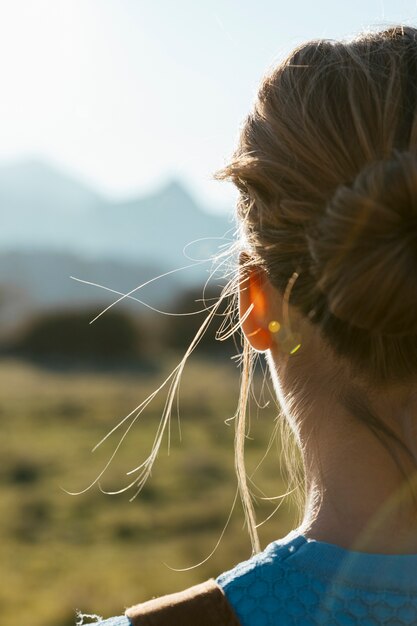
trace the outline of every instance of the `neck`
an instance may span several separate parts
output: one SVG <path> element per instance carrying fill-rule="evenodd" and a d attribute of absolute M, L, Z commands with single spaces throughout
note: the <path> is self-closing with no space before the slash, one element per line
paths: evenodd
<path fill-rule="evenodd" d="M 378 553 L 417 553 L 417 401 L 416 384 L 393 385 L 373 390 L 359 379 L 345 362 L 340 360 L 321 338 L 320 333 L 303 320 L 302 332 L 304 349 L 298 353 L 298 358 L 290 359 L 282 355 L 278 346 L 271 349 L 268 357 L 274 385 L 282 407 L 298 439 L 302 451 L 306 475 L 306 504 L 304 517 L 300 529 L 306 536 L 353 550 Z M 397 438 L 397 442 L 376 430 L 374 416 Z"/>
<path fill-rule="evenodd" d="M 307 438 L 302 436 L 307 480 L 307 500 L 304 518 L 300 529 L 305 536 L 353 550 L 381 553 L 417 553 L 417 466 L 407 453 L 391 441 L 388 448 L 366 425 L 348 415 L 339 406 L 338 413 L 334 407 L 331 414 L 318 416 L 308 421 L 318 426 Z"/>

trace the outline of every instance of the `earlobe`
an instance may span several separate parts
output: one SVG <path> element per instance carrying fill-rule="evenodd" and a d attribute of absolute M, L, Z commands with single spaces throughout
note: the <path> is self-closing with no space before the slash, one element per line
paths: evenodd
<path fill-rule="evenodd" d="M 245 268 L 241 273 L 239 296 L 239 311 L 241 323 L 241 327 L 247 339 L 253 348 L 259 352 L 263 352 L 271 348 L 272 344 L 272 340 L 271 333 L 268 327 L 268 305 L 265 287 L 265 279 L 262 270 L 253 268 L 249 269 Z"/>

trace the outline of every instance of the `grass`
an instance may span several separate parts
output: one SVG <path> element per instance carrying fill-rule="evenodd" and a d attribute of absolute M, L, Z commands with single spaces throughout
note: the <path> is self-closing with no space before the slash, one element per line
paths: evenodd
<path fill-rule="evenodd" d="M 193 356 L 185 371 L 180 392 L 181 439 L 177 416 L 173 414 L 169 455 L 166 437 L 150 479 L 140 495 L 130 503 L 133 490 L 116 495 L 104 495 L 96 485 L 79 495 L 69 495 L 63 490 L 82 491 L 97 477 L 118 442 L 119 430 L 92 454 L 92 448 L 105 434 L 157 387 L 176 362 L 167 358 L 158 374 L 62 372 L 44 370 L 24 362 L 9 360 L 0 361 L 0 412 L 4 432 L 1 440 L 0 559 L 0 609 L 3 623 L 29 623 L 33 626 L 74 626 L 76 609 L 106 617 L 123 613 L 125 607 L 165 593 L 173 592 L 215 576 L 250 556 L 251 550 L 239 503 L 236 507 L 224 536 L 214 555 L 198 567 L 192 567 L 207 558 L 219 539 L 231 508 L 236 490 L 233 454 L 234 422 L 225 423 L 235 412 L 238 390 L 238 373 L 234 364 L 205 361 Z M 130 480 L 126 473 L 146 458 L 150 451 L 167 395 L 159 394 L 131 430 L 101 482 L 103 490 L 120 490 Z M 277 409 L 272 405 L 260 411 L 252 410 L 251 437 L 247 443 L 247 465 L 250 474 L 262 458 L 273 429 Z M 257 472 L 255 481 L 269 497 L 286 492 L 285 478 L 280 474 L 279 451 L 275 445 Z M 286 500 L 273 518 L 259 529 L 263 546 L 285 534 L 294 524 L 295 509 Z M 260 521 L 270 514 L 277 503 L 259 500 L 258 517 Z"/>

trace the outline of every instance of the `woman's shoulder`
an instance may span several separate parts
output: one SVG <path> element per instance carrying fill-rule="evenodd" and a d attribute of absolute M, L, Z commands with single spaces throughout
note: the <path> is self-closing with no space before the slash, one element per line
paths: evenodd
<path fill-rule="evenodd" d="M 234 586 L 234 588 L 251 586 L 258 580 L 267 579 L 272 579 L 276 581 L 280 580 L 279 573 L 287 569 L 287 559 L 295 555 L 299 547 L 306 542 L 305 538 L 301 535 L 294 531 L 292 531 L 283 538 L 270 543 L 263 551 L 238 564 L 231 569 L 218 576 L 216 580 L 219 585 L 225 591 Z"/>
<path fill-rule="evenodd" d="M 297 556 L 307 541 L 304 537 L 293 531 L 284 538 L 270 543 L 262 552 L 239 564 L 230 570 L 222 574 L 216 579 L 243 626 L 248 624 L 259 625 L 276 623 L 276 615 L 280 615 L 282 619 L 287 618 L 292 619 L 299 618 L 299 603 L 304 601 L 308 586 L 306 578 L 307 574 L 299 564 Z"/>
<path fill-rule="evenodd" d="M 201 623 L 201 605 L 205 607 L 204 613 L 207 624 L 222 624 L 226 615 L 224 623 L 238 624 L 234 610 L 236 608 L 242 609 L 242 600 L 249 602 L 256 599 L 257 603 L 269 594 L 269 581 L 279 585 L 283 583 L 287 557 L 294 556 L 299 546 L 306 542 L 304 538 L 293 531 L 284 538 L 270 543 L 263 551 L 240 563 L 231 569 L 210 580 L 177 593 L 167 595 L 130 607 L 124 614 L 95 622 L 93 626 L 134 626 L 138 623 L 148 623 L 147 619 L 153 619 L 152 624 L 172 623 L 172 618 L 182 618 L 186 614 L 185 624 L 188 618 L 200 614 L 199 623 Z M 82 626 L 83 622 L 77 622 L 77 626 Z"/>

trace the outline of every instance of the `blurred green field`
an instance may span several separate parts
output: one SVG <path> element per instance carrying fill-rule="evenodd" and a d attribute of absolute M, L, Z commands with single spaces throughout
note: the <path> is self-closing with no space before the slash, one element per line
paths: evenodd
<path fill-rule="evenodd" d="M 192 567 L 207 557 L 217 543 L 230 512 L 236 490 L 233 454 L 234 422 L 225 423 L 235 412 L 238 395 L 238 371 L 235 363 L 203 360 L 193 356 L 185 370 L 180 389 L 180 438 L 176 410 L 172 418 L 170 454 L 166 436 L 151 477 L 140 495 L 130 503 L 134 489 L 117 495 L 104 495 L 96 485 L 81 495 L 71 496 L 63 490 L 82 491 L 96 478 L 113 451 L 123 431 L 117 431 L 92 454 L 91 449 L 114 426 L 154 390 L 177 362 L 168 358 L 159 374 L 64 372 L 49 371 L 11 358 L 0 362 L 1 467 L 0 532 L 0 608 L 3 624 L 28 623 L 32 626 L 74 626 L 76 609 L 105 617 L 123 613 L 125 607 L 165 593 L 174 592 L 222 572 L 250 556 L 251 549 L 239 502 L 218 549 L 202 566 Z M 143 461 L 150 452 L 167 393 L 162 390 L 132 428 L 100 483 L 104 490 L 119 490 L 132 479 L 125 473 Z M 254 402 L 251 411 L 251 437 L 247 443 L 247 467 L 251 474 L 263 457 L 273 431 L 277 409 L 273 404 L 258 411 Z M 284 493 L 287 485 L 280 469 L 279 439 L 254 476 L 255 482 L 269 498 Z M 286 499 L 273 518 L 260 528 L 262 546 L 288 532 L 295 522 L 295 506 Z M 278 501 L 258 501 L 258 521 L 264 520 L 274 509 Z M 192 568 L 179 573 L 171 568 Z"/>

